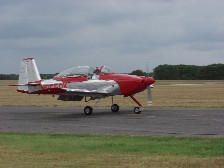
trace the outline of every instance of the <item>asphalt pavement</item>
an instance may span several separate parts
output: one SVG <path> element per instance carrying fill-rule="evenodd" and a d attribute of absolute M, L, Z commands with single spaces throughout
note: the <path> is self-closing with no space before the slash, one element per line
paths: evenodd
<path fill-rule="evenodd" d="M 22 132 L 53 133 L 90 134 L 131 135 L 156 136 L 199 136 L 220 137 L 224 137 L 224 108 L 164 108 L 148 107 L 140 114 L 134 114 L 132 108 L 124 108 L 120 107 L 120 112 L 111 112 L 109 108 L 94 108 L 93 114 L 89 116 L 84 115 L 83 108 L 77 107 L 24 107 L 2 106 L 0 109 L 0 132 Z"/>

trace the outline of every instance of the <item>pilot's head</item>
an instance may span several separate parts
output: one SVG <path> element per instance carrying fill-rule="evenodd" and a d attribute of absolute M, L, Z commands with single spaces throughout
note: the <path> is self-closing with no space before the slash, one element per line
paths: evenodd
<path fill-rule="evenodd" d="M 100 73 L 100 71 L 98 67 L 96 67 L 94 71 L 95 74 L 99 75 Z"/>

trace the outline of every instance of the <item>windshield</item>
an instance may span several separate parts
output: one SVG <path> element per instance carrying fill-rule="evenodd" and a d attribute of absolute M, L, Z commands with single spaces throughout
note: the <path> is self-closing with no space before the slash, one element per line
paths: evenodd
<path fill-rule="evenodd" d="M 92 67 L 86 66 L 77 66 L 79 67 L 74 67 L 66 70 L 60 73 L 56 76 L 55 77 L 63 78 L 66 77 L 72 77 L 87 76 L 92 76 L 93 74 L 94 69 Z"/>
<path fill-rule="evenodd" d="M 104 74 L 111 74 L 115 73 L 111 68 L 104 66 L 102 66 L 101 69 L 101 73 Z"/>

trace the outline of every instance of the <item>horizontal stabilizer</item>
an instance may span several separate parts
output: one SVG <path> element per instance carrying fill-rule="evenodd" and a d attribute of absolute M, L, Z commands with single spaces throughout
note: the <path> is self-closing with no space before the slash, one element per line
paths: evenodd
<path fill-rule="evenodd" d="M 32 83 L 24 84 L 17 84 L 7 85 L 10 86 L 34 86 L 41 85 L 40 82 L 30 82 Z"/>

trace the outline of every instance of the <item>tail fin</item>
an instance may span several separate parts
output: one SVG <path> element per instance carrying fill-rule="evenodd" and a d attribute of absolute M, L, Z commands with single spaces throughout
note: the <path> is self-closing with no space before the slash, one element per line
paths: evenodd
<path fill-rule="evenodd" d="M 18 90 L 25 91 L 27 91 L 29 86 L 25 85 L 31 82 L 37 82 L 41 80 L 41 78 L 35 62 L 34 58 L 27 58 L 22 60 L 21 59 L 20 68 L 19 76 L 19 80 L 18 84 L 21 86 L 18 86 Z"/>

